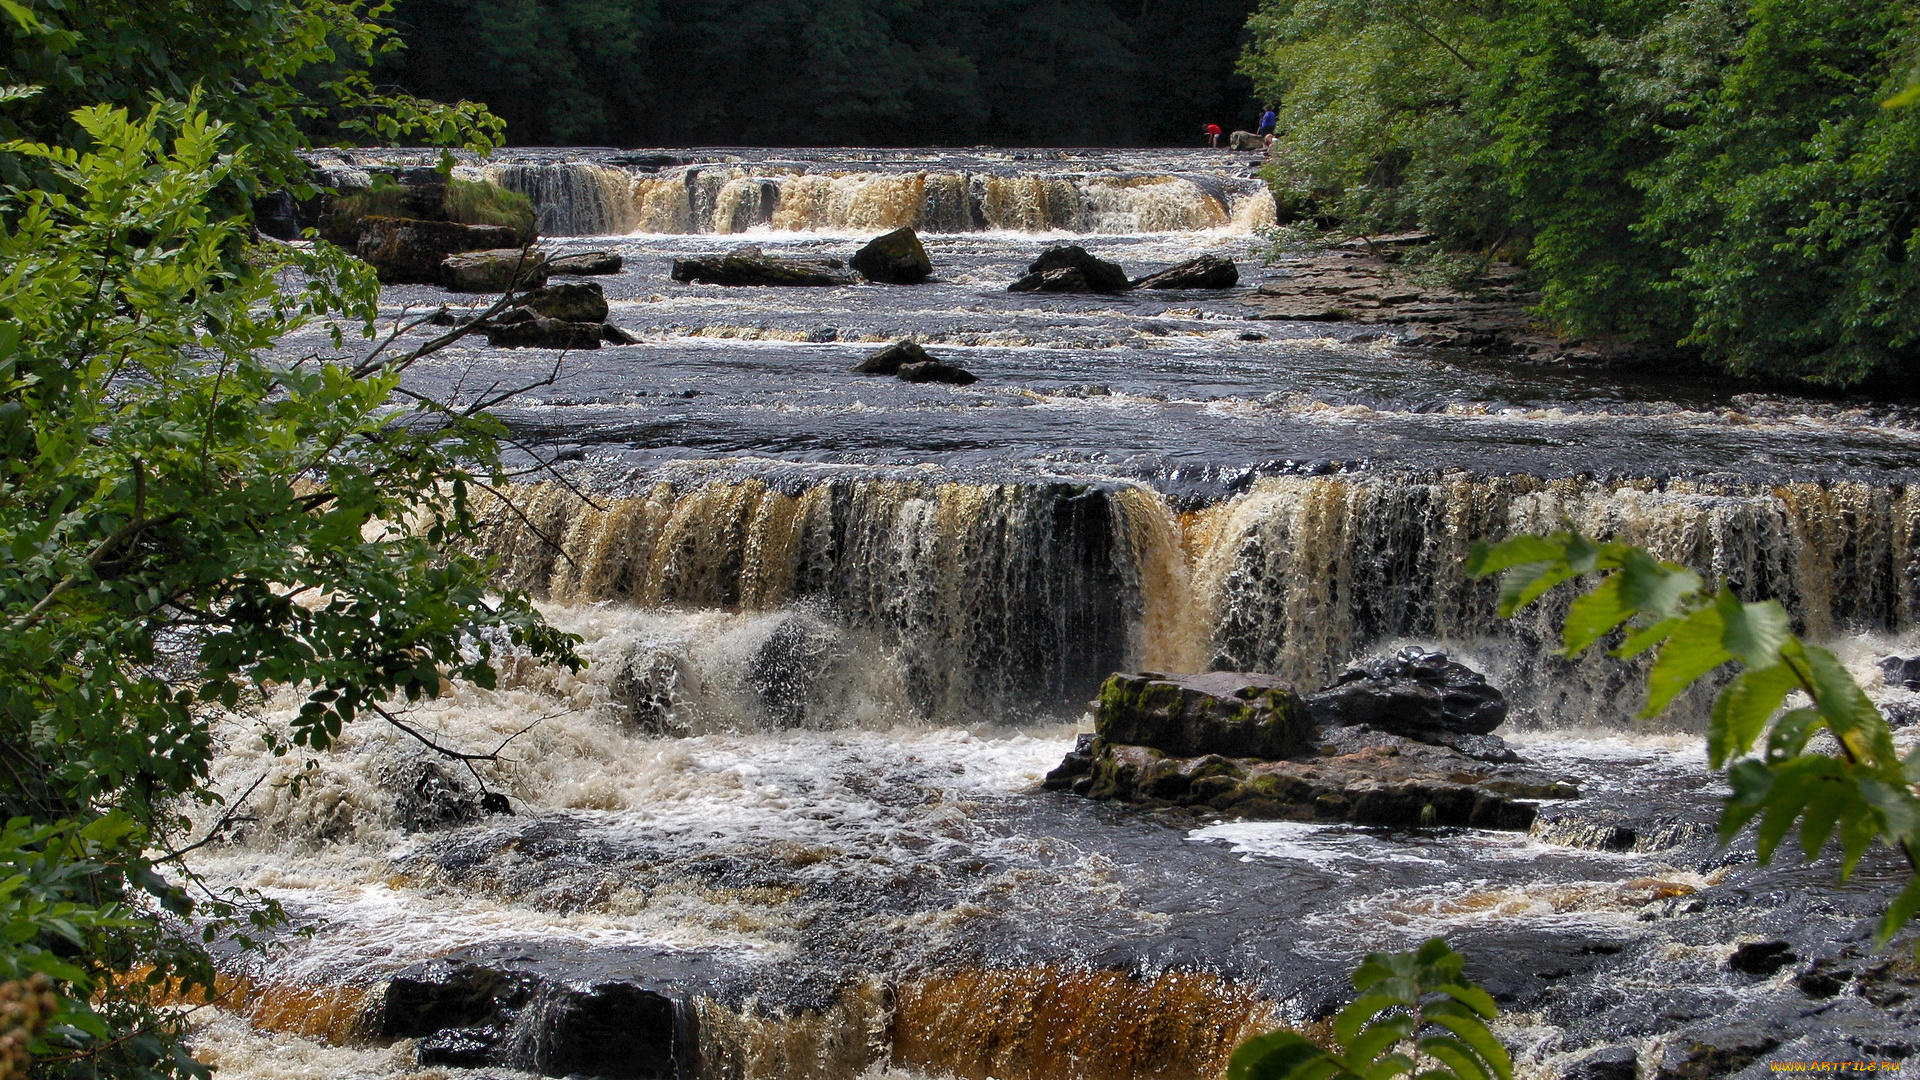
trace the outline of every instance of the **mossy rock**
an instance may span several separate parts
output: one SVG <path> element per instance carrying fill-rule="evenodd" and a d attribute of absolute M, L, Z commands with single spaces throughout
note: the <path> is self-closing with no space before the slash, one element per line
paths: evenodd
<path fill-rule="evenodd" d="M 335 197 L 319 226 L 322 237 L 346 247 L 356 244 L 363 230 L 363 222 L 369 218 L 395 218 L 508 228 L 514 231 L 514 245 L 525 246 L 537 239 L 536 215 L 531 199 L 490 182 L 453 180 L 442 183 L 407 185 L 388 183 Z"/>

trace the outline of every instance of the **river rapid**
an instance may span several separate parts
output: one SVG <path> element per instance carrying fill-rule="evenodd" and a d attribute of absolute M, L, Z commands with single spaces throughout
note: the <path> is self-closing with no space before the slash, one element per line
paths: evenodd
<path fill-rule="evenodd" d="M 1901 868 L 1876 852 L 1846 889 L 1829 888 L 1833 866 L 1756 868 L 1749 846 L 1712 842 L 1719 784 L 1705 768 L 1697 696 L 1656 722 L 1637 721 L 1636 669 L 1552 654 L 1553 610 L 1506 622 L 1460 565 L 1476 540 L 1562 526 L 1631 539 L 1787 606 L 1895 709 L 1920 708 L 1920 695 L 1879 686 L 1878 657 L 1920 652 L 1920 422 L 1903 406 L 1413 348 L 1376 326 L 1263 320 L 1248 294 L 1289 271 L 1248 255 L 1274 208 L 1243 160 L 1218 151 L 509 151 L 461 167 L 532 195 L 551 249 L 618 251 L 626 268 L 599 280 L 632 344 L 564 355 L 462 342 L 412 371 L 415 389 L 460 400 L 530 385 L 503 410 L 525 481 L 490 506 L 485 549 L 592 661 L 578 676 L 506 658 L 498 690 L 456 687 L 409 718 L 467 752 L 500 752 L 477 773 L 514 813 L 422 829 L 422 798 L 477 779 L 436 765 L 399 731 L 362 725 L 312 764 L 269 756 L 258 739 L 294 706 L 278 699 L 224 721 L 215 780 L 249 811 L 196 865 L 213 885 L 258 889 L 313 931 L 230 964 L 232 1006 L 199 1015 L 199 1052 L 233 1078 L 568 1074 L 551 989 L 629 980 L 672 1002 L 675 1057 L 587 1070 L 621 1076 L 1059 1080 L 1216 1077 L 1239 1037 L 1327 1016 L 1359 956 L 1445 934 L 1504 1005 L 1500 1029 L 1530 1078 L 1763 1075 L 1770 1060 L 1906 1059 L 1920 1050 L 1906 970 L 1860 955 Z M 1352 661 L 1410 643 L 1440 647 L 1486 674 L 1516 706 L 1504 734 L 1523 756 L 1581 786 L 1527 833 L 1379 830 L 1121 810 L 1037 787 L 1090 722 L 1085 702 L 1112 670 L 1260 670 L 1316 688 Z M 671 260 L 756 244 L 769 253 L 845 258 L 877 231 L 918 227 L 937 268 L 919 287 L 729 288 L 672 283 Z M 441 957 L 522 979 L 529 1002 L 490 1034 L 507 1064 L 463 1069 L 443 1037 L 396 1033 L 381 1012 L 396 974 Z M 1142 275 L 1207 252 L 1239 259 L 1235 290 L 1094 296 L 1011 294 L 1005 288 L 1046 245 L 1067 240 Z M 867 352 L 907 336 L 980 377 L 972 386 L 916 385 L 849 372 Z M 476 299 L 404 285 L 384 290 L 383 319 Z M 1757 973 L 1728 965 L 1743 943 L 1784 940 L 1793 959 Z M 406 155 L 368 153 L 321 159 L 343 181 Z M 332 352 L 319 328 L 282 344 L 289 355 Z M 1824 996 L 1808 973 L 1847 972 Z"/>

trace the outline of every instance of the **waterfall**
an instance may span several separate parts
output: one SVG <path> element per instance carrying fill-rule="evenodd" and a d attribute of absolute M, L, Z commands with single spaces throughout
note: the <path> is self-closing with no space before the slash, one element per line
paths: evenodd
<path fill-rule="evenodd" d="M 659 173 L 634 172 L 608 165 L 575 162 L 486 166 L 479 174 L 534 200 L 542 233 L 550 236 L 643 233 L 737 233 L 766 229 L 797 232 L 873 232 L 909 226 L 928 232 L 1012 231 L 1123 234 L 1232 228 L 1244 231 L 1274 222 L 1274 203 L 1262 182 L 1206 176 L 1139 174 L 1004 175 L 984 172 L 805 171 L 795 166 L 751 170 L 731 165 L 691 166 Z"/>
<path fill-rule="evenodd" d="M 485 544 L 509 584 L 558 601 L 774 612 L 805 606 L 813 622 L 853 636 L 819 654 L 859 639 L 898 666 L 907 712 L 951 721 L 1076 709 L 1109 671 L 1124 668 L 1269 670 L 1317 687 L 1355 658 L 1407 639 L 1456 649 L 1503 684 L 1521 707 L 1564 722 L 1621 722 L 1633 709 L 1633 670 L 1597 654 L 1570 661 L 1555 656 L 1559 610 L 1547 604 L 1513 622 L 1497 618 L 1495 584 L 1467 579 L 1462 566 L 1475 541 L 1571 524 L 1593 535 L 1625 538 L 1730 583 L 1745 596 L 1780 598 L 1810 638 L 1904 632 L 1920 612 L 1920 505 L 1904 490 L 1849 483 L 1764 486 L 1454 476 L 1267 478 L 1243 495 L 1181 514 L 1146 486 L 1052 482 L 977 485 L 848 478 L 785 491 L 759 480 L 656 487 L 642 495 L 585 502 L 555 485 L 516 492 L 517 513 L 496 513 Z M 789 629 L 788 645 L 829 631 Z M 1688 726 L 1701 718 L 1683 707 L 1675 722 Z"/>

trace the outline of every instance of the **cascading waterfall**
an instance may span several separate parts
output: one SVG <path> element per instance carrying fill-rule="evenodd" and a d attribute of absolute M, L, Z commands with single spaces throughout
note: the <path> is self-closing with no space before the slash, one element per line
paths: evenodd
<path fill-rule="evenodd" d="M 738 233 L 766 229 L 797 232 L 879 231 L 909 226 L 928 232 L 1049 231 L 1101 234 L 1195 231 L 1233 227 L 1244 231 L 1274 222 L 1274 202 L 1261 182 L 1196 176 L 1112 174 L 1008 175 L 986 172 L 804 171 L 798 167 L 750 169 L 729 165 L 694 166 L 654 173 L 636 172 L 605 164 L 571 163 L 488 165 L 475 173 L 529 196 L 537 206 L 542 233 L 553 236 L 640 233 Z"/>
<path fill-rule="evenodd" d="M 1728 581 L 1745 595 L 1779 597 L 1813 638 L 1907 630 L 1920 612 L 1920 505 L 1904 490 L 1849 483 L 1755 486 L 1452 476 L 1418 478 L 1358 477 L 1267 478 L 1243 495 L 1180 515 L 1152 489 L 1126 484 L 930 484 L 846 479 L 783 491 L 760 480 L 656 487 L 645 495 L 588 503 L 554 485 L 519 492 L 520 515 L 499 513 L 486 543 L 512 584 L 566 603 L 601 601 L 769 612 L 810 604 L 811 618 L 864 637 L 901 667 L 910 713 L 945 719 L 1074 709 L 1109 671 L 1124 668 L 1268 670 L 1317 687 L 1349 661 L 1405 638 L 1441 644 L 1469 657 L 1545 720 L 1619 723 L 1632 705 L 1632 672 L 1600 656 L 1571 662 L 1552 656 L 1557 613 L 1546 608 L 1513 623 L 1497 618 L 1493 584 L 1468 580 L 1462 566 L 1475 541 L 1572 525 L 1597 536 L 1619 536 Z"/>

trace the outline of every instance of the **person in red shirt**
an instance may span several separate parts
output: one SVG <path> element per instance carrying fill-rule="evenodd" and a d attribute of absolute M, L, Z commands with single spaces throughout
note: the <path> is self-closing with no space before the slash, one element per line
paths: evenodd
<path fill-rule="evenodd" d="M 1209 146 L 1212 148 L 1218 148 L 1223 129 L 1217 124 L 1211 123 L 1206 126 L 1205 131 L 1209 140 Z"/>

